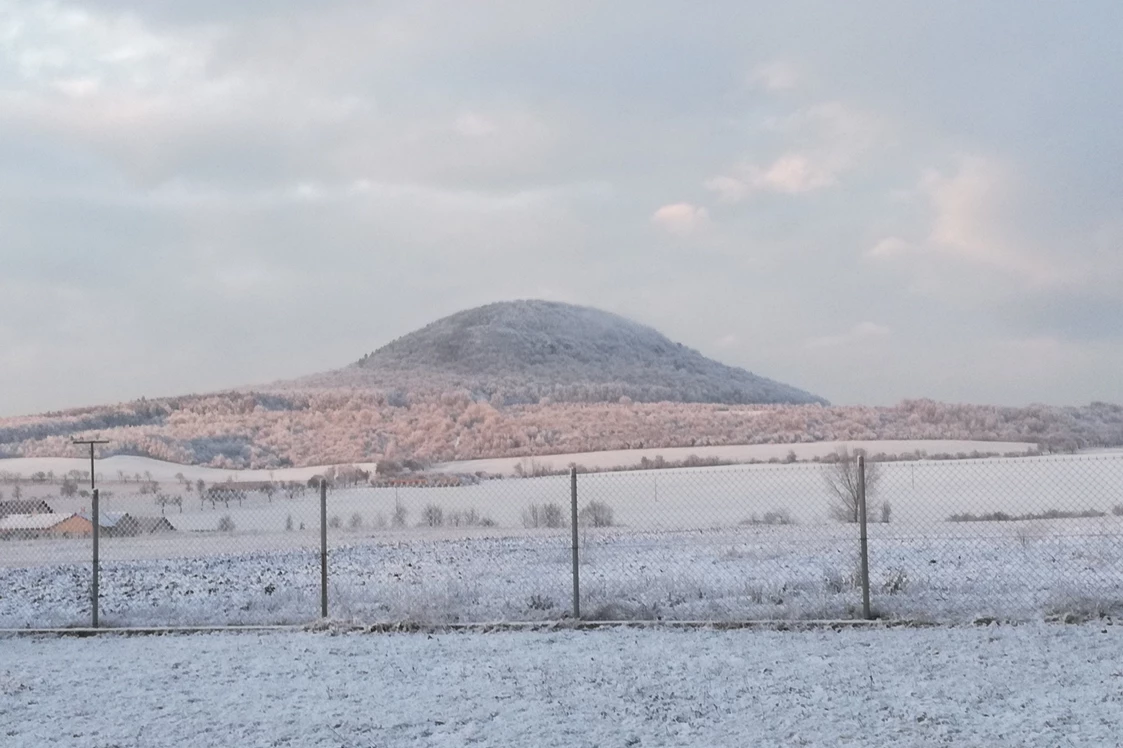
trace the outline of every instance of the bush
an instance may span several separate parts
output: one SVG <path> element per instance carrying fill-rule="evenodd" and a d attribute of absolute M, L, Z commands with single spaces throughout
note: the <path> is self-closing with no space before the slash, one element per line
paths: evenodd
<path fill-rule="evenodd" d="M 1113 516 L 1123 517 L 1123 504 L 1120 504 L 1113 506 L 1111 512 Z"/>
<path fill-rule="evenodd" d="M 560 504 L 555 503 L 541 504 L 530 504 L 522 514 L 522 523 L 525 528 L 539 528 L 543 527 L 552 529 L 563 528 L 568 526 L 563 508 Z M 608 513 L 611 517 L 611 509 Z"/>
<path fill-rule="evenodd" d="M 562 528 L 568 526 L 561 505 L 554 503 L 547 503 L 542 508 L 542 515 L 544 524 L 548 528 Z"/>
<path fill-rule="evenodd" d="M 792 525 L 797 524 L 795 520 L 786 509 L 778 509 L 764 513 L 763 518 L 754 513 L 747 519 L 741 521 L 740 525 Z"/>
<path fill-rule="evenodd" d="M 395 508 L 391 520 L 393 527 L 398 528 L 405 527 L 408 520 L 408 511 L 401 503 L 395 505 Z"/>
<path fill-rule="evenodd" d="M 333 515 L 329 520 L 328 524 L 330 528 L 337 529 L 341 527 L 342 523 L 341 518 L 337 515 Z"/>
<path fill-rule="evenodd" d="M 898 594 L 905 591 L 908 587 L 909 579 L 905 570 L 901 568 L 891 569 L 882 586 L 882 591 L 891 595 Z"/>
<path fill-rule="evenodd" d="M 586 506 L 582 508 L 579 514 L 579 520 L 582 524 L 596 528 L 605 527 L 610 527 L 614 525 L 614 513 L 610 506 L 603 502 L 595 500 L 589 502 Z"/>
<path fill-rule="evenodd" d="M 993 512 L 976 515 L 972 513 L 965 513 L 953 514 L 948 518 L 948 522 L 997 522 L 1039 520 L 1074 519 L 1099 518 L 1106 517 L 1106 512 L 1090 509 L 1075 511 L 1050 509 L 1039 513 L 1027 513 L 1019 515 L 1013 515 L 1003 512 Z"/>
<path fill-rule="evenodd" d="M 459 527 L 463 526 L 466 527 L 478 526 L 482 523 L 478 512 L 474 507 L 467 510 L 452 512 L 447 515 L 447 522 L 450 526 Z"/>
<path fill-rule="evenodd" d="M 235 524 L 229 515 L 225 515 L 219 519 L 217 526 L 217 530 L 221 532 L 233 532 L 235 529 Z"/>
<path fill-rule="evenodd" d="M 375 529 L 381 530 L 386 529 L 387 525 L 387 521 L 385 515 L 381 513 L 377 513 L 375 517 L 373 525 Z"/>
<path fill-rule="evenodd" d="M 294 528 L 294 524 L 293 519 L 291 513 L 286 517 L 285 526 L 285 531 L 292 531 Z"/>
<path fill-rule="evenodd" d="M 433 504 L 427 504 L 423 510 L 422 517 L 422 524 L 431 527 L 441 527 L 444 523 L 444 512 L 441 506 Z"/>
<path fill-rule="evenodd" d="M 357 530 L 362 528 L 363 524 L 363 519 L 362 515 L 356 512 L 352 514 L 348 522 L 348 527 L 353 530 Z"/>

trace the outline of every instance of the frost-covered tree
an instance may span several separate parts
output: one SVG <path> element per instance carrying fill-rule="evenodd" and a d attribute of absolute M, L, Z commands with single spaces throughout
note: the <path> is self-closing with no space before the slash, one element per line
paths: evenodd
<path fill-rule="evenodd" d="M 839 522 L 856 523 L 860 520 L 860 474 L 857 457 L 864 454 L 864 450 L 856 450 L 852 453 L 845 445 L 834 454 L 835 459 L 822 468 L 824 480 L 830 497 L 829 512 L 831 517 Z M 866 460 L 865 467 L 865 494 L 868 514 L 872 505 L 871 499 L 876 493 L 881 473 L 877 462 Z"/>

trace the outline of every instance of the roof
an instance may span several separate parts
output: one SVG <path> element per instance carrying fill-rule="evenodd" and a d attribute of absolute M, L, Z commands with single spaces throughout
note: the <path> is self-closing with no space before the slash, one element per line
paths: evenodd
<path fill-rule="evenodd" d="M 41 513 L 45 510 L 48 513 L 52 511 L 50 507 L 44 500 L 35 498 L 0 501 L 0 516 L 4 515 L 21 514 L 32 514 Z"/>
<path fill-rule="evenodd" d="M 98 521 L 99 526 L 105 528 L 110 528 L 114 527 L 120 522 L 129 516 L 127 513 L 103 512 L 99 512 Z M 77 514 L 92 523 L 92 516 L 86 512 L 82 512 Z"/>
<path fill-rule="evenodd" d="M 53 527 L 74 516 L 74 514 L 52 513 L 38 513 L 36 514 L 13 514 L 0 518 L 0 530 L 41 530 Z"/>
<path fill-rule="evenodd" d="M 174 527 L 166 517 L 155 517 L 139 516 L 134 518 L 136 522 L 137 528 L 140 532 L 151 533 L 161 531 L 175 531 Z"/>

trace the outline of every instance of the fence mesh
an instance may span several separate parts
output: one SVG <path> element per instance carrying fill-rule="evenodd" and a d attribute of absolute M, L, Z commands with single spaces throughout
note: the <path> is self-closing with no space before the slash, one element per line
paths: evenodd
<path fill-rule="evenodd" d="M 721 621 L 856 618 L 863 614 L 855 461 L 836 463 L 683 468 L 578 475 L 576 508 L 581 618 Z M 1102 615 L 1123 612 L 1123 453 L 1077 456 L 870 463 L 866 471 L 870 592 L 874 616 L 950 622 Z M 380 482 L 360 473 L 336 475 L 323 508 L 327 541 L 329 616 L 346 621 L 430 623 L 557 620 L 573 615 L 573 584 L 570 476 L 488 479 L 473 476 L 408 476 Z M 321 612 L 321 500 L 318 485 L 279 481 L 236 482 L 156 481 L 145 475 L 100 476 L 100 609 L 102 626 L 296 623 L 316 620 Z M 86 626 L 91 616 L 91 496 L 78 475 L 0 480 L 0 627 Z"/>

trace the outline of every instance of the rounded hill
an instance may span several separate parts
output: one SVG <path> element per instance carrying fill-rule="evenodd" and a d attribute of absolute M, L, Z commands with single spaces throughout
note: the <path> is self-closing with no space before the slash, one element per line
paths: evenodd
<path fill-rule="evenodd" d="M 605 311 L 558 302 L 525 300 L 494 303 L 450 315 L 385 345 L 348 367 L 303 381 L 318 386 L 369 386 L 406 393 L 455 388 L 469 389 L 474 396 L 497 397 L 505 403 L 536 402 L 544 398 L 573 402 L 603 402 L 628 397 L 639 402 L 665 401 L 723 403 L 827 403 L 823 399 L 799 389 L 708 358 L 646 326 Z"/>

